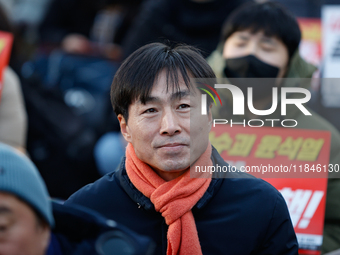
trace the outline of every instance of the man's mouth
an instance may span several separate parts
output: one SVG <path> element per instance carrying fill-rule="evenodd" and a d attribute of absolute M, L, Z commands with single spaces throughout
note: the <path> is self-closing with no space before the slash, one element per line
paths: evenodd
<path fill-rule="evenodd" d="M 189 145 L 184 143 L 165 143 L 167 144 L 163 144 L 157 147 L 160 150 L 166 153 L 178 153 L 182 152 L 184 148 L 189 147 Z"/>
<path fill-rule="evenodd" d="M 187 146 L 187 144 L 181 143 L 169 143 L 159 146 L 159 148 L 166 147 L 174 147 L 183 146 Z"/>

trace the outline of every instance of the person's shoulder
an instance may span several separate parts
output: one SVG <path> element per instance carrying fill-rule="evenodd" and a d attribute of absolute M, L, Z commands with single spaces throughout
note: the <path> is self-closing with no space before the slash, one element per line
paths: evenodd
<path fill-rule="evenodd" d="M 69 204 L 73 203 L 78 204 L 88 204 L 92 202 L 93 201 L 97 201 L 103 199 L 108 194 L 115 194 L 118 189 L 119 189 L 117 181 L 117 177 L 115 172 L 112 172 L 105 175 L 93 183 L 91 183 L 83 187 L 70 196 L 66 202 L 64 203 Z"/>
<path fill-rule="evenodd" d="M 257 178 L 247 172 L 241 171 L 235 167 L 230 165 L 226 162 L 224 160 L 218 152 L 216 148 L 212 147 L 212 158 L 215 165 L 219 166 L 222 171 L 215 171 L 212 176 L 217 179 L 223 179 L 222 189 L 231 189 L 229 193 L 233 193 L 233 191 L 240 192 L 257 194 L 258 195 L 265 195 L 267 194 L 277 196 L 279 193 L 276 188 L 275 188 L 270 184 L 262 179 Z"/>
<path fill-rule="evenodd" d="M 279 229 L 281 224 L 288 224 L 289 231 L 293 229 L 291 225 L 289 213 L 286 202 L 280 192 L 270 184 L 262 179 L 252 178 L 226 178 L 228 179 L 216 180 L 221 184 L 219 188 L 215 190 L 215 193 L 206 208 L 210 214 L 214 215 L 217 213 L 221 218 L 221 222 L 228 222 L 228 215 L 238 212 L 234 215 L 234 222 L 235 226 L 246 224 L 248 225 L 248 229 L 255 233 L 260 233 L 264 239 L 265 234 L 270 227 L 275 233 L 275 228 Z"/>
<path fill-rule="evenodd" d="M 264 193 L 274 194 L 277 195 L 278 191 L 269 183 L 261 179 L 255 177 L 247 172 L 241 171 L 234 166 L 229 165 L 221 156 L 216 149 L 212 145 L 212 157 L 213 163 L 216 167 L 213 176 L 216 179 L 223 179 L 222 188 L 231 189 L 231 191 L 243 192 L 264 191 Z"/>
<path fill-rule="evenodd" d="M 249 211 L 263 212 L 263 214 L 269 216 L 275 208 L 277 203 L 280 203 L 283 207 L 287 207 L 286 206 L 285 202 L 280 192 L 268 182 L 262 179 L 256 178 L 246 173 L 240 172 L 233 174 L 233 175 L 238 177 L 230 178 L 223 178 L 222 183 L 217 195 L 218 199 L 216 200 L 223 204 L 233 203 L 238 206 L 246 207 Z"/>
<path fill-rule="evenodd" d="M 289 212 L 285 200 L 279 191 L 269 183 L 261 179 L 255 178 L 228 178 L 222 180 L 222 184 L 214 198 L 213 208 L 219 208 L 218 210 L 226 213 L 231 210 L 236 211 L 243 211 L 237 217 L 242 220 L 256 219 L 265 226 L 269 226 L 270 222 L 275 218 L 275 222 L 281 222 L 289 220 Z"/>
<path fill-rule="evenodd" d="M 239 192 L 250 193 L 255 194 L 259 196 L 265 196 L 263 197 L 271 196 L 275 197 L 280 194 L 276 188 L 271 185 L 271 184 L 264 180 L 259 178 L 257 178 L 247 173 L 241 172 L 236 172 L 238 173 L 233 173 L 232 178 L 225 178 L 224 183 L 223 181 L 222 187 L 225 187 L 229 189 L 231 188 Z"/>

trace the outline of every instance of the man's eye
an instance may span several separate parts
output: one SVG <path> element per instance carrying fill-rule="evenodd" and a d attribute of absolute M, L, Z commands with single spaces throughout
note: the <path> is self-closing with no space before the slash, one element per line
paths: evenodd
<path fill-rule="evenodd" d="M 146 113 L 152 113 L 156 112 L 156 109 L 154 108 L 150 108 L 145 111 L 143 112 Z"/>
<path fill-rule="evenodd" d="M 7 230 L 7 226 L 5 225 L 0 225 L 0 233 L 2 233 L 6 231 Z"/>
<path fill-rule="evenodd" d="M 261 47 L 263 51 L 267 51 L 267 52 L 275 50 L 275 48 L 272 43 L 264 42 L 261 44 Z"/>
<path fill-rule="evenodd" d="M 187 104 L 181 104 L 179 107 L 179 109 L 184 109 L 189 108 L 191 107 Z"/>
<path fill-rule="evenodd" d="M 263 51 L 270 52 L 274 50 L 274 48 L 272 47 L 262 47 Z"/>
<path fill-rule="evenodd" d="M 237 44 L 236 42 L 236 47 L 237 47 L 241 48 L 246 46 L 248 44 L 245 42 L 238 42 Z"/>

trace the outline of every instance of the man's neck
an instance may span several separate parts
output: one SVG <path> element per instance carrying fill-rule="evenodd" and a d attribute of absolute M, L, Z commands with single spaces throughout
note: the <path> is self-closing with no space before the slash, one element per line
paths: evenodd
<path fill-rule="evenodd" d="M 174 179 L 175 179 L 183 174 L 187 171 L 189 170 L 187 169 L 180 171 L 172 172 L 162 171 L 154 169 L 153 169 L 162 179 L 166 181 L 170 181 Z"/>

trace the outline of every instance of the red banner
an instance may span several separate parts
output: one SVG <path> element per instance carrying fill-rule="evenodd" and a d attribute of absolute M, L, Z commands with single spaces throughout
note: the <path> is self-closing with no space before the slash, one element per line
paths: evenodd
<path fill-rule="evenodd" d="M 317 18 L 298 18 L 298 21 L 300 28 L 302 32 L 302 39 L 299 48 L 301 56 L 309 62 L 313 63 L 315 65 L 319 65 L 321 61 L 322 56 L 321 45 L 321 20 Z"/>
<path fill-rule="evenodd" d="M 244 171 L 260 178 L 327 178 L 329 171 L 339 172 L 339 165 L 329 167 L 330 143 L 330 132 L 324 131 L 279 128 L 263 127 L 259 128 L 243 127 L 229 127 L 225 125 L 216 125 L 212 130 L 209 136 L 211 142 L 223 158 L 227 160 L 230 165 L 236 166 L 239 170 Z"/>
<path fill-rule="evenodd" d="M 299 244 L 300 250 L 299 254 L 321 254 L 322 236 L 324 223 L 326 198 L 327 178 L 320 179 L 315 178 L 311 179 L 265 179 L 280 191 L 286 201 L 297 237 Z"/>
<path fill-rule="evenodd" d="M 329 166 L 330 144 L 330 133 L 325 131 L 277 128 L 255 128 L 243 127 L 237 128 L 233 127 L 226 128 L 218 125 L 212 129 L 210 136 L 210 141 L 228 163 L 235 166 L 240 170 L 264 179 L 270 183 L 280 191 L 286 201 L 298 240 L 300 249 L 299 254 L 320 254 L 324 221 L 326 196 L 327 180 L 328 171 L 339 171 L 339 165 L 335 166 Z M 262 165 L 262 171 L 258 172 L 251 172 L 251 170 L 259 170 Z M 290 169 L 291 172 L 283 172 Z M 280 177 L 291 177 L 289 178 L 278 178 Z M 268 172 L 271 166 L 272 171 Z"/>

